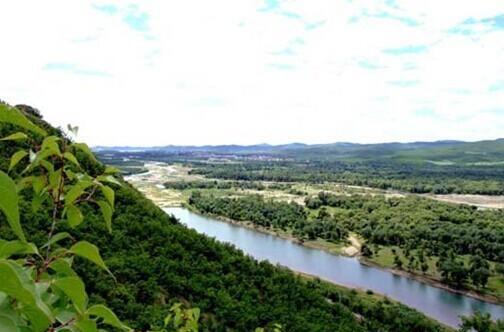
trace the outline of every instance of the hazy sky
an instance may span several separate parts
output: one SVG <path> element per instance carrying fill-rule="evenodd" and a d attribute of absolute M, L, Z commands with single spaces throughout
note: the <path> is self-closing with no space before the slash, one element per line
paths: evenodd
<path fill-rule="evenodd" d="M 94 145 L 237 144 L 302 142 L 315 143 L 343 141 L 368 142 L 456 139 L 472 140 L 504 137 L 504 0 L 439 0 L 383 1 L 310 0 L 288 1 L 210 0 L 76 1 L 15 1 L 0 1 L 0 98 L 12 104 L 27 103 L 39 108 L 46 119 L 56 125 L 75 124 L 81 127 L 80 139 Z"/>

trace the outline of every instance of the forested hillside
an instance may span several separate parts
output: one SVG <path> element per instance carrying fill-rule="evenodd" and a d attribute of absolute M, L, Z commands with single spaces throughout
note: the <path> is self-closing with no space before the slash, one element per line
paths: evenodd
<path fill-rule="evenodd" d="M 349 291 L 299 277 L 290 272 L 265 262 L 258 262 L 230 246 L 219 243 L 184 227 L 124 182 L 122 186 L 112 185 L 115 190 L 115 206 L 112 231 L 108 233 L 100 211 L 95 205 L 83 204 L 81 208 L 87 221 L 75 228 L 63 227 L 57 231 L 66 231 L 73 236 L 58 243 L 63 246 L 73 243 L 72 238 L 84 239 L 98 246 L 105 261 L 115 278 L 91 264 L 77 257 L 76 270 L 83 278 L 91 303 L 105 303 L 128 325 L 139 330 L 154 328 L 162 322 L 173 302 L 181 302 L 201 309 L 200 330 L 205 331 L 252 331 L 257 327 L 273 328 L 274 324 L 280 324 L 284 331 L 441 331 L 446 329 L 415 311 L 381 298 Z M 50 213 L 45 204 L 35 213 L 31 203 L 32 190 L 23 190 L 21 203 L 22 225 L 31 242 L 41 246 L 46 240 L 47 229 L 51 227 Z M 29 144 L 3 140 L 0 144 L 0 170 L 8 170 L 10 156 L 20 148 L 29 148 Z M 105 167 L 83 154 L 76 154 L 80 164 L 91 175 L 101 174 Z M 52 128 L 42 120 L 37 111 L 28 107 L 18 107 L 35 123 L 55 135 L 61 135 L 61 131 Z M 15 237 L 0 214 L 0 238 L 9 240 Z M 6 137 L 18 128 L 0 123 L 0 137 Z M 20 174 L 28 161 L 24 159 L 10 174 L 14 177 Z"/>

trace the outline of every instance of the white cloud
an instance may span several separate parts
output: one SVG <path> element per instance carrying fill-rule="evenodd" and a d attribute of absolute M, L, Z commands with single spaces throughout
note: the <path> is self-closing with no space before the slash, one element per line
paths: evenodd
<path fill-rule="evenodd" d="M 480 21 L 503 13 L 501 0 L 479 2 L 469 1 L 397 1 L 397 6 L 388 6 L 372 0 L 356 2 L 327 0 L 299 1 L 281 1 L 275 10 L 261 12 L 264 2 L 251 0 L 177 1 L 150 0 L 137 3 L 135 8 L 129 1 L 114 1 L 117 11 L 105 12 L 96 9 L 109 2 L 73 2 L 65 1 L 37 2 L 21 0 L 0 3 L 0 39 L 3 47 L 0 57 L 0 97 L 11 103 L 27 103 L 39 108 L 48 120 L 61 126 L 69 123 L 81 125 L 81 138 L 95 145 L 142 145 L 187 144 L 318 142 L 349 141 L 363 142 L 456 139 L 472 140 L 502 136 L 504 125 L 504 90 L 489 92 L 489 86 L 504 79 L 504 29 Z M 448 32 L 471 18 L 470 34 Z M 383 50 L 407 48 L 425 49 L 392 55 Z M 132 13 L 140 22 L 125 21 L 125 15 Z M 396 82 L 416 82 L 403 87 Z"/>

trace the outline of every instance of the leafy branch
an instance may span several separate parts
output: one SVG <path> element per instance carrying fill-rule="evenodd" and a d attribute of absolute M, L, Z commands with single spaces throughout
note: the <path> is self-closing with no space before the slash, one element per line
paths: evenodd
<path fill-rule="evenodd" d="M 72 142 L 68 137 L 49 136 L 46 131 L 40 128 L 27 119 L 20 111 L 0 103 L 0 122 L 11 124 L 26 131 L 18 131 L 0 140 L 5 141 L 27 141 L 30 148 L 26 150 L 19 150 L 12 155 L 8 172 L 12 173 L 26 158 L 25 166 L 16 179 L 11 178 L 7 173 L 0 171 L 0 207 L 12 231 L 19 240 L 8 241 L 0 238 L 0 330 L 10 332 L 76 331 L 85 332 L 96 332 L 103 329 L 102 325 L 108 325 L 125 331 L 132 330 L 121 322 L 111 310 L 103 305 L 88 306 L 88 298 L 83 281 L 73 269 L 73 257 L 78 256 L 88 260 L 111 274 L 101 257 L 97 247 L 86 241 L 75 241 L 68 232 L 57 232 L 60 225 L 66 224 L 72 228 L 79 226 L 85 219 L 80 207 L 84 204 L 96 204 L 100 210 L 109 232 L 112 228 L 112 216 L 114 209 L 114 191 L 108 184 L 121 185 L 114 177 L 116 169 L 108 167 L 103 174 L 93 178 L 81 167 L 75 155 L 75 151 L 81 151 L 90 158 L 94 159 L 92 152 L 85 144 Z M 39 249 L 35 244 L 28 241 L 21 226 L 19 208 L 19 194 L 22 190 L 32 197 L 32 209 L 37 210 L 46 204 L 51 212 L 51 223 L 46 243 Z M 70 238 L 74 243 L 70 248 L 60 247 L 60 241 Z M 77 134 L 77 127 L 69 127 L 69 134 Z M 40 249 L 45 249 L 45 253 L 41 254 Z"/>

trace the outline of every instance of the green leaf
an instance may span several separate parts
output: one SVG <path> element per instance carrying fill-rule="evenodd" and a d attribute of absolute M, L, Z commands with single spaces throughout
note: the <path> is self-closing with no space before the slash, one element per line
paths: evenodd
<path fill-rule="evenodd" d="M 56 171 L 52 172 L 50 172 L 49 177 L 49 181 L 50 187 L 54 189 L 56 195 L 59 188 L 61 184 L 62 176 L 62 170 L 61 168 Z"/>
<path fill-rule="evenodd" d="M 46 136 L 47 134 L 44 130 L 40 128 L 35 125 L 29 120 L 17 109 L 9 106 L 5 104 L 0 103 L 0 122 L 10 123 L 11 124 L 16 125 L 43 136 Z"/>
<path fill-rule="evenodd" d="M 21 132 L 17 132 L 15 133 L 10 135 L 1 139 L 0 139 L 1 141 L 16 140 L 23 140 L 28 138 L 28 137 L 25 133 Z"/>
<path fill-rule="evenodd" d="M 71 181 L 76 180 L 78 178 L 76 174 L 76 173 L 73 172 L 70 168 L 66 167 L 65 167 L 64 171 L 65 173 L 67 178 Z"/>
<path fill-rule="evenodd" d="M 44 139 L 44 140 L 41 147 L 41 152 L 38 157 L 41 159 L 45 159 L 47 157 L 51 155 L 55 155 L 60 156 L 61 154 L 60 149 L 58 143 L 59 140 L 60 142 L 60 138 L 56 136 L 49 136 Z"/>
<path fill-rule="evenodd" d="M 51 239 L 41 247 L 44 248 L 52 245 L 62 240 L 67 238 L 71 238 L 71 236 L 69 233 L 65 232 L 60 232 L 51 237 Z"/>
<path fill-rule="evenodd" d="M 76 318 L 76 314 L 78 314 L 71 308 L 65 309 L 67 308 L 55 308 L 55 316 L 57 320 L 58 321 L 63 324 L 64 324 Z"/>
<path fill-rule="evenodd" d="M 66 216 L 67 214 L 67 220 L 69 224 L 72 228 L 74 228 L 83 222 L 83 215 L 78 207 L 74 206 L 75 205 L 71 205 L 67 207 Z"/>
<path fill-rule="evenodd" d="M 81 151 L 87 155 L 91 160 L 96 162 L 97 160 L 95 156 L 87 144 L 83 143 L 73 143 L 71 146 Z"/>
<path fill-rule="evenodd" d="M 83 194 L 86 189 L 92 185 L 92 182 L 88 181 L 81 181 L 70 187 L 70 190 L 66 193 L 65 198 L 65 205 L 68 206 L 72 204 L 78 198 Z"/>
<path fill-rule="evenodd" d="M 46 185 L 46 180 L 44 176 L 37 176 L 32 179 L 32 184 L 34 192 L 38 195 L 39 194 L 40 194 Z"/>
<path fill-rule="evenodd" d="M 41 166 L 45 168 L 48 172 L 54 172 L 54 165 L 50 162 L 49 162 L 46 160 L 40 160 L 39 162 Z"/>
<path fill-rule="evenodd" d="M 65 159 L 69 161 L 79 167 L 80 167 L 80 165 L 78 161 L 75 156 L 71 153 L 69 152 L 65 152 L 63 155 Z"/>
<path fill-rule="evenodd" d="M 20 150 L 13 154 L 11 158 L 9 168 L 9 172 L 25 157 L 29 154 L 26 151 L 22 150 Z"/>
<path fill-rule="evenodd" d="M 35 287 L 29 287 L 26 282 L 27 277 L 23 275 L 23 271 L 11 261 L 0 259 L 0 291 L 5 293 L 23 303 L 30 304 L 36 303 L 35 292 Z"/>
<path fill-rule="evenodd" d="M 96 322 L 92 320 L 84 318 L 83 318 L 75 322 L 74 326 L 77 327 L 80 332 L 98 332 L 96 324 Z"/>
<path fill-rule="evenodd" d="M 69 254 L 69 249 L 65 248 L 56 248 L 50 252 L 49 257 L 49 258 L 53 259 L 57 259 L 59 257 L 63 257 Z M 73 258 L 73 256 L 69 256 L 71 257 L 64 257 L 66 258 Z"/>
<path fill-rule="evenodd" d="M 90 307 L 87 312 L 88 315 L 96 316 L 103 319 L 103 323 L 106 324 L 122 329 L 128 330 L 132 330 L 131 329 L 122 323 L 114 313 L 112 310 L 107 307 L 103 305 L 95 305 L 91 307 Z"/>
<path fill-rule="evenodd" d="M 79 241 L 70 248 L 70 252 L 76 255 L 84 258 L 89 260 L 108 272 L 110 272 L 106 266 L 100 255 L 98 248 L 94 245 L 86 241 Z"/>
<path fill-rule="evenodd" d="M 201 312 L 199 308 L 194 308 L 190 311 L 192 315 L 194 321 L 197 322 L 199 320 Z"/>
<path fill-rule="evenodd" d="M 114 190 L 109 187 L 105 185 L 101 185 L 100 188 L 100 189 L 107 200 L 111 208 L 113 209 L 114 205 L 115 198 L 115 194 Z"/>
<path fill-rule="evenodd" d="M 58 274 L 64 276 L 77 276 L 76 272 L 73 270 L 71 266 L 72 258 L 59 258 L 55 260 L 49 265 L 49 269 L 50 268 Z"/>
<path fill-rule="evenodd" d="M 50 283 L 51 282 L 47 281 L 42 282 L 40 281 L 35 284 L 36 288 L 36 290 L 39 296 L 42 297 L 43 295 L 47 295 L 47 291 L 50 285 Z"/>
<path fill-rule="evenodd" d="M 9 300 L 7 294 L 1 293 L 0 291 L 0 310 L 3 309 L 10 307 L 10 298 Z"/>
<path fill-rule="evenodd" d="M 112 209 L 108 203 L 104 201 L 98 201 L 97 204 L 99 205 L 101 212 L 106 224 L 109 234 L 112 230 L 112 216 L 113 212 Z"/>
<path fill-rule="evenodd" d="M 14 182 L 8 175 L 1 171 L 0 172 L 0 192 L 2 193 L 0 197 L 0 210 L 4 213 L 11 228 L 16 235 L 21 241 L 26 242 L 26 239 L 21 226 L 20 221 L 17 190 L 16 186 Z"/>
<path fill-rule="evenodd" d="M 116 178 L 111 175 L 101 175 L 96 178 L 96 179 L 101 182 L 106 182 L 115 184 L 119 186 L 123 186 L 122 185 Z"/>
<path fill-rule="evenodd" d="M 85 288 L 84 284 L 79 277 L 74 276 L 72 277 L 66 277 L 55 280 L 53 284 L 55 286 L 64 292 L 72 302 L 79 313 L 83 313 L 86 309 L 88 298 Z"/>
<path fill-rule="evenodd" d="M 35 245 L 31 243 L 25 243 L 17 240 L 11 241 L 7 241 L 0 239 L 0 258 L 8 258 L 15 254 L 38 254 L 38 251 Z"/>
<path fill-rule="evenodd" d="M 16 325 L 15 321 L 10 317 L 6 315 L 2 314 L 0 314 L 0 331 L 5 332 L 20 332 L 20 330 Z"/>
<path fill-rule="evenodd" d="M 17 191 L 20 192 L 20 191 L 29 187 L 32 185 L 33 177 L 34 176 L 26 176 L 28 177 L 24 177 L 19 180 L 18 181 L 16 185 Z"/>
<path fill-rule="evenodd" d="M 23 268 L 12 261 L 3 259 L 0 259 L 0 292 L 3 292 L 14 298 L 24 306 L 29 306 L 34 313 L 39 317 L 44 316 L 46 321 L 53 321 L 53 317 L 50 309 L 41 299 L 34 282 L 29 275 Z"/>
<path fill-rule="evenodd" d="M 31 331 L 36 332 L 42 332 L 47 331 L 47 329 L 51 324 L 51 320 L 35 305 L 24 305 L 21 310 L 27 316 L 32 328 Z"/>

